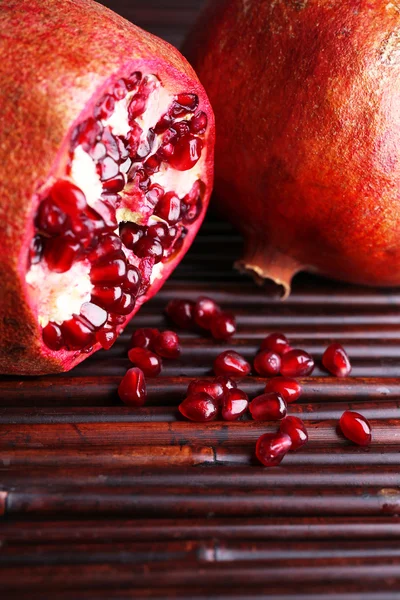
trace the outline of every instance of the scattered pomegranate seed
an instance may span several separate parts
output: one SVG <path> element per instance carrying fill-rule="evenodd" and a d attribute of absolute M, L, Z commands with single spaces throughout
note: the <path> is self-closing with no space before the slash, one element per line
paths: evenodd
<path fill-rule="evenodd" d="M 214 420 L 217 416 L 218 408 L 212 397 L 202 391 L 201 393 L 190 395 L 179 405 L 179 410 L 183 416 L 192 421 L 197 422 L 206 422 Z"/>
<path fill-rule="evenodd" d="M 211 299 L 207 297 L 200 297 L 197 301 L 194 308 L 194 319 L 197 325 L 207 330 L 211 329 L 211 323 L 215 315 L 220 314 L 220 307 Z"/>
<path fill-rule="evenodd" d="M 156 353 L 165 358 L 175 359 L 179 358 L 181 352 L 179 336 L 175 332 L 171 331 L 165 331 L 161 332 L 154 342 L 154 349 Z"/>
<path fill-rule="evenodd" d="M 219 376 L 214 379 L 215 382 L 220 384 L 222 385 L 224 389 L 224 393 L 237 388 L 237 385 L 235 381 L 225 376 Z"/>
<path fill-rule="evenodd" d="M 129 350 L 128 355 L 129 359 L 134 365 L 142 370 L 145 376 L 152 377 L 156 377 L 161 372 L 162 364 L 160 357 L 155 354 L 149 350 L 144 348 L 137 347 Z"/>
<path fill-rule="evenodd" d="M 261 350 L 269 350 L 277 353 L 281 355 L 288 351 L 290 348 L 289 342 L 285 335 L 281 333 L 277 332 L 278 333 L 273 333 L 267 336 L 264 340 L 261 345 Z"/>
<path fill-rule="evenodd" d="M 225 392 L 225 388 L 223 384 L 217 381 L 217 379 L 212 380 L 198 379 L 190 382 L 187 392 L 189 396 L 200 393 L 205 393 L 215 400 L 221 399 Z"/>
<path fill-rule="evenodd" d="M 235 318 L 232 314 L 226 313 L 221 313 L 219 314 L 215 314 L 211 322 L 211 332 L 214 339 L 219 340 L 227 340 L 231 338 L 236 332 L 236 322 Z"/>
<path fill-rule="evenodd" d="M 308 439 L 308 433 L 304 423 L 300 418 L 293 416 L 287 416 L 281 421 L 280 426 L 280 432 L 289 435 L 292 443 L 291 451 L 295 451 L 307 443 Z"/>
<path fill-rule="evenodd" d="M 281 357 L 275 352 L 267 350 L 263 350 L 257 354 L 253 364 L 255 371 L 260 375 L 264 377 L 270 377 L 279 374 L 281 365 Z"/>
<path fill-rule="evenodd" d="M 143 348 L 153 350 L 154 348 L 154 343 L 156 339 L 160 333 L 158 329 L 146 328 L 142 328 L 137 330 L 132 334 L 131 343 L 131 348 Z"/>
<path fill-rule="evenodd" d="M 221 410 L 222 418 L 227 421 L 233 421 L 239 419 L 247 410 L 249 405 L 248 398 L 246 393 L 239 389 L 233 389 L 228 392 L 224 395 L 222 402 L 222 406 Z"/>
<path fill-rule="evenodd" d="M 128 370 L 121 382 L 118 389 L 118 393 L 120 398 L 126 405 L 131 406 L 139 407 L 144 405 L 147 397 L 146 385 L 144 375 L 141 369 L 135 367 Z"/>
<path fill-rule="evenodd" d="M 55 350 L 60 350 L 63 345 L 63 338 L 60 327 L 56 323 L 49 322 L 43 330 L 42 335 L 43 335 L 43 339 L 46 344 L 50 349 Z"/>
<path fill-rule="evenodd" d="M 166 313 L 169 318 L 177 325 L 183 329 L 191 329 L 194 324 L 194 309 L 195 303 L 189 300 L 174 299 L 169 302 L 166 308 Z"/>
<path fill-rule="evenodd" d="M 293 403 L 298 400 L 302 392 L 302 388 L 300 384 L 294 379 L 283 377 L 275 377 L 268 381 L 265 388 L 266 393 L 270 392 L 274 392 L 280 394 L 284 399 L 287 404 Z"/>
<path fill-rule="evenodd" d="M 322 358 L 322 363 L 326 370 L 332 374 L 337 377 L 345 377 L 349 375 L 351 371 L 351 366 L 349 358 L 345 350 L 340 343 L 332 343 L 325 351 Z"/>
<path fill-rule="evenodd" d="M 232 350 L 228 350 L 220 354 L 214 361 L 214 371 L 216 375 L 222 375 L 242 377 L 247 376 L 251 370 L 250 364 L 238 353 Z"/>
<path fill-rule="evenodd" d="M 279 432 L 275 434 L 263 434 L 258 440 L 256 444 L 256 457 L 266 467 L 278 466 L 286 454 L 291 448 L 292 444 L 291 438 L 285 433 Z"/>
<path fill-rule="evenodd" d="M 305 350 L 295 349 L 287 352 L 281 357 L 281 374 L 286 377 L 303 377 L 311 374 L 314 368 L 314 360 Z"/>
<path fill-rule="evenodd" d="M 340 419 L 339 425 L 342 432 L 345 437 L 356 444 L 362 446 L 366 446 L 370 444 L 372 439 L 371 426 L 367 419 L 357 412 L 349 411 L 345 411 Z"/>
<path fill-rule="evenodd" d="M 254 420 L 259 421 L 274 421 L 283 419 L 287 414 L 287 407 L 286 403 L 281 395 L 276 393 L 265 393 L 253 399 L 249 406 L 250 412 Z"/>

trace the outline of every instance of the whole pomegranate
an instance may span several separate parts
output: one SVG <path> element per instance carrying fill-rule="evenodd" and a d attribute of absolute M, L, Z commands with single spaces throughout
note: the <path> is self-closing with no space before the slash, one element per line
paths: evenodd
<path fill-rule="evenodd" d="M 215 113 L 218 133 L 216 151 L 216 196 L 222 211 L 243 233 L 245 240 L 244 258 L 236 264 L 240 270 L 251 272 L 258 281 L 271 277 L 289 294 L 292 276 L 300 270 L 312 271 L 355 283 L 387 286 L 400 284 L 400 70 L 399 30 L 400 15 L 397 3 L 375 0 L 327 2 L 323 0 L 212 0 L 187 43 L 186 52 L 206 89 Z"/>
<path fill-rule="evenodd" d="M 2 4 L 0 23 L 0 130 L 0 233 L 2 248 L 0 263 L 0 373 L 41 374 L 68 370 L 101 347 L 109 348 L 134 313 L 159 289 L 189 247 L 203 219 L 211 192 L 213 173 L 214 122 L 210 104 L 194 72 L 176 49 L 133 25 L 92 0 L 65 0 L 56 3 L 45 0 L 10 0 Z"/>

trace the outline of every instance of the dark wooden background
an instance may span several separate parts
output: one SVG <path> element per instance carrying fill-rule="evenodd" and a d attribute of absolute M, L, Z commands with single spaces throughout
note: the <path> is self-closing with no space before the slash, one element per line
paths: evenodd
<path fill-rule="evenodd" d="M 98 353 L 69 374 L 33 379 L 2 378 L 0 389 L 0 598 L 76 600 L 147 598 L 235 598 L 302 599 L 326 597 L 343 600 L 390 600 L 400 597 L 400 417 L 400 340 L 399 291 L 364 289 L 306 277 L 297 278 L 290 300 L 282 304 L 272 288 L 261 290 L 232 270 L 231 264 L 240 251 L 240 239 L 228 225 L 210 216 L 187 257 L 154 301 L 147 304 L 111 351 Z M 256 437 L 272 428 L 252 422 L 197 425 L 179 420 L 176 409 L 192 376 L 208 375 L 213 358 L 226 346 L 184 332 L 182 360 L 166 364 L 161 377 L 149 381 L 149 406 L 135 411 L 122 407 L 115 390 L 128 365 L 126 350 L 133 326 L 166 327 L 161 311 L 170 298 L 184 296 L 193 298 L 206 292 L 238 315 L 239 332 L 231 345 L 252 358 L 262 338 L 272 330 L 284 330 L 295 344 L 311 351 L 318 361 L 329 340 L 340 339 L 348 350 L 354 366 L 353 377 L 344 382 L 328 377 L 318 366 L 312 378 L 303 380 L 305 395 L 290 411 L 303 417 L 310 431 L 310 444 L 300 452 L 288 455 L 281 467 L 268 470 L 254 464 L 253 454 Z M 134 21 L 178 45 L 202 2 L 185 0 L 106 2 Z M 373 424 L 373 445 L 367 450 L 344 442 L 335 429 L 338 418 L 347 407 L 361 411 Z M 242 385 L 252 396 L 263 389 L 264 381 L 251 377 Z"/>

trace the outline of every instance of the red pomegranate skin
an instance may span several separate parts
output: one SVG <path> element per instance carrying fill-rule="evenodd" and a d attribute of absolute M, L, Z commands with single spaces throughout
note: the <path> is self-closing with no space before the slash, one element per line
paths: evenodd
<path fill-rule="evenodd" d="M 162 278 L 156 279 L 145 295 L 140 297 L 129 318 L 137 312 L 141 305 L 156 293 L 186 253 L 204 217 L 211 192 L 213 172 L 214 118 L 207 97 L 192 68 L 176 49 L 169 44 L 144 31 L 92 0 L 64 0 L 58 3 L 47 0 L 9 0 L 1 5 L 0 34 L 0 127 L 1 131 L 0 158 L 0 235 L 2 246 L 0 265 L 0 373 L 33 375 L 67 371 L 102 347 L 97 343 L 87 352 L 52 351 L 43 344 L 36 307 L 30 299 L 25 278 L 29 245 L 34 235 L 34 218 L 38 205 L 37 188 L 50 179 L 62 177 L 65 170 L 71 133 L 75 125 L 93 114 L 94 105 L 114 82 L 140 69 L 157 75 L 165 88 L 174 94 L 188 91 L 197 94 L 208 117 L 208 126 L 205 145 L 206 167 L 201 176 L 206 188 L 200 216 L 189 228 L 181 249 L 173 259 L 165 265 Z"/>
<path fill-rule="evenodd" d="M 220 210 L 243 234 L 245 241 L 244 257 L 236 264 L 240 270 L 252 273 L 259 282 L 268 277 L 283 286 L 285 294 L 289 295 L 292 276 L 303 269 L 359 284 L 389 286 L 400 284 L 400 214 L 398 198 L 400 181 L 399 159 L 400 153 L 400 62 L 398 50 L 399 13 L 396 4 L 377 0 L 351 0 L 347 2 L 326 2 L 322 0 L 226 0 L 218 2 L 211 1 L 187 41 L 184 51 L 194 66 L 208 94 L 214 109 L 218 132 L 216 150 L 216 196 Z"/>

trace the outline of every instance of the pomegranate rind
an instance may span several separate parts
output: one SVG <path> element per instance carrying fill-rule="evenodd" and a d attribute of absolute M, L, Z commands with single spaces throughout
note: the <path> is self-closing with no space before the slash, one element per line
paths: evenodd
<path fill-rule="evenodd" d="M 0 236 L 2 240 L 0 310 L 0 373 L 34 375 L 67 371 L 101 348 L 97 342 L 88 352 L 52 351 L 43 344 L 36 306 L 31 301 L 25 279 L 29 246 L 34 234 L 33 220 L 39 203 L 38 188 L 64 175 L 67 160 L 71 133 L 75 126 L 92 115 L 95 104 L 105 91 L 118 80 L 140 70 L 157 75 L 165 89 L 173 94 L 189 91 L 199 96 L 201 109 L 207 114 L 209 124 L 204 139 L 204 169 L 200 175 L 205 187 L 201 213 L 195 223 L 190 226 L 179 254 L 163 266 L 162 276 L 153 283 L 146 295 L 139 297 L 130 319 L 145 301 L 155 295 L 188 250 L 204 218 L 213 185 L 213 157 L 215 133 L 213 113 L 205 92 L 192 68 L 174 47 L 128 22 L 105 7 L 90 0 L 66 0 L 55 4 L 45 0 L 12 0 L 3 6 L 0 24 L 0 79 L 2 83 L 0 94 L 0 126 L 2 133 L 0 148 Z M 118 327 L 119 334 L 125 325 Z"/>

